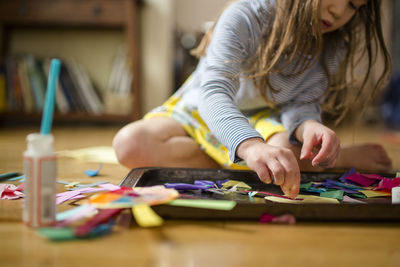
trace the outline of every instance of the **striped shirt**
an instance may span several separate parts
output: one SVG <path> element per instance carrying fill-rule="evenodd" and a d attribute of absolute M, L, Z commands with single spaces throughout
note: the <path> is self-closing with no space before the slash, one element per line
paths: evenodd
<path fill-rule="evenodd" d="M 240 160 L 236 155 L 236 150 L 239 144 L 247 139 L 261 136 L 255 129 L 250 126 L 244 112 L 248 114 L 255 110 L 268 107 L 259 90 L 255 88 L 252 81 L 241 75 L 255 53 L 263 35 L 273 22 L 275 9 L 273 0 L 241 0 L 229 6 L 222 14 L 215 27 L 212 39 L 206 51 L 206 55 L 202 57 L 196 69 L 192 75 L 192 79 L 179 89 L 183 95 L 182 100 L 186 108 L 198 109 L 202 118 L 216 138 L 228 149 L 231 161 L 236 162 Z M 266 88 L 266 94 L 269 98 L 273 97 L 280 112 L 280 120 L 289 133 L 290 141 L 295 141 L 293 134 L 298 125 L 307 119 L 311 119 L 321 122 L 321 99 L 328 86 L 328 81 L 320 60 L 304 72 L 298 75 L 290 75 L 290 67 L 280 73 L 270 74 L 271 85 L 279 91 L 275 94 Z M 324 52 L 322 56 L 326 58 L 326 64 L 330 72 L 335 72 L 338 68 L 340 55 Z"/>

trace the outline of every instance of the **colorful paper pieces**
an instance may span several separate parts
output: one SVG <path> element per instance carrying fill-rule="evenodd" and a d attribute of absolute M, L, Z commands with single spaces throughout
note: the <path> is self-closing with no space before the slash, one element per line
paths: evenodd
<path fill-rule="evenodd" d="M 88 233 L 84 235 L 77 235 L 74 228 L 70 227 L 66 227 L 62 228 L 58 227 L 52 227 L 40 228 L 38 231 L 39 234 L 53 241 L 65 241 L 84 238 L 93 238 L 107 234 L 111 231 L 114 224 L 114 221 L 109 221 L 111 222 L 95 225 L 97 226 L 92 227 Z"/>
<path fill-rule="evenodd" d="M 56 204 L 58 205 L 66 201 L 73 199 L 79 198 L 83 198 L 84 196 L 80 194 L 87 193 L 92 193 L 101 191 L 105 191 L 107 189 L 101 188 L 83 188 L 81 189 L 80 189 L 72 191 L 67 191 L 60 193 L 59 192 L 56 196 Z"/>
<path fill-rule="evenodd" d="M 349 171 L 345 172 L 339 179 L 340 181 L 344 183 L 347 182 L 346 179 L 346 177 L 352 174 L 356 173 L 358 172 L 354 169 L 356 168 L 350 168 Z"/>
<path fill-rule="evenodd" d="M 312 195 L 300 195 L 300 194 L 297 196 L 303 200 L 297 200 L 272 196 L 266 196 L 265 199 L 271 201 L 279 203 L 301 204 L 310 203 L 321 203 L 338 204 L 339 202 L 337 199 L 321 197 Z"/>
<path fill-rule="evenodd" d="M 174 189 L 168 189 L 163 186 L 151 186 L 153 187 L 129 188 L 122 188 L 118 190 L 94 195 L 88 200 L 88 204 L 90 204 L 96 207 L 102 209 L 121 208 L 130 208 L 136 205 L 141 204 L 153 205 L 162 204 L 170 201 L 178 197 L 179 193 Z"/>
<path fill-rule="evenodd" d="M 90 177 L 94 177 L 98 175 L 102 167 L 102 163 L 101 165 L 100 163 L 98 169 L 92 170 L 86 170 L 84 173 L 88 176 Z"/>
<path fill-rule="evenodd" d="M 132 207 L 132 212 L 138 225 L 142 227 L 152 227 L 161 226 L 163 223 L 163 219 L 151 209 L 151 207 L 146 204 L 140 204 Z"/>
<path fill-rule="evenodd" d="M 200 199 L 177 199 L 168 203 L 169 205 L 176 206 L 180 206 L 198 208 L 210 209 L 221 210 L 231 210 L 236 206 L 236 202 L 227 200 L 222 200 Z"/>
<path fill-rule="evenodd" d="M 277 216 L 276 216 L 269 214 L 264 214 L 259 218 L 259 222 L 262 223 L 274 223 L 287 224 L 292 225 L 296 223 L 296 220 L 294 216 L 290 214 L 285 214 Z"/>
<path fill-rule="evenodd" d="M 25 196 L 23 192 L 24 184 L 19 185 L 18 187 L 12 184 L 0 184 L 0 199 L 8 199 L 10 200 L 22 198 Z"/>

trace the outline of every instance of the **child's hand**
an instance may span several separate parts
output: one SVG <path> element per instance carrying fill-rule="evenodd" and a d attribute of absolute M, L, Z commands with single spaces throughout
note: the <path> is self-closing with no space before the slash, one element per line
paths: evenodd
<path fill-rule="evenodd" d="M 311 160 L 313 166 L 319 166 L 325 168 L 331 168 L 335 166 L 337 158 L 339 153 L 340 147 L 340 141 L 336 135 L 334 131 L 323 125 L 322 124 L 312 120 L 307 120 L 302 123 L 296 130 L 296 137 L 303 143 L 301 151 L 300 159 L 302 160 L 307 159 Z"/>
<path fill-rule="evenodd" d="M 267 183 L 271 183 L 273 178 L 275 184 L 280 186 L 285 195 L 291 198 L 294 198 L 298 195 L 300 186 L 300 173 L 297 161 L 293 153 L 290 149 L 268 145 L 261 138 L 254 138 L 243 141 L 239 146 L 237 152 L 239 157 L 246 161 L 249 168 L 257 173 L 261 181 Z"/>

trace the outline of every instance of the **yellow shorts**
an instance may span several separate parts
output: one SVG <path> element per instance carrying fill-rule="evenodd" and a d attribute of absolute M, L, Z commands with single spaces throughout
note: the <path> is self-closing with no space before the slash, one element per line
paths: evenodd
<path fill-rule="evenodd" d="M 180 101 L 182 98 L 179 91 L 173 95 L 161 106 L 156 108 L 145 115 L 143 119 L 147 119 L 155 117 L 171 117 L 180 123 L 189 135 L 199 143 L 201 147 L 205 152 L 208 155 L 224 168 L 248 170 L 248 168 L 245 162 L 234 163 L 230 160 L 227 148 L 216 139 L 200 116 L 197 109 L 190 110 L 181 104 Z M 250 116 L 248 116 L 249 124 L 260 133 L 262 137 L 266 140 L 274 134 L 280 132 L 286 131 L 283 125 L 275 119 L 276 115 L 273 110 L 266 109 Z"/>

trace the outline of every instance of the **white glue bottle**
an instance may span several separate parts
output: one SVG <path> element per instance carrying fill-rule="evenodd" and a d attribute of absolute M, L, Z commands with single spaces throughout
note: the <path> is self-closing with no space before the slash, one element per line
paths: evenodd
<path fill-rule="evenodd" d="M 53 137 L 51 134 L 43 135 L 39 133 L 32 133 L 27 136 L 27 149 L 24 153 L 24 159 L 25 185 L 24 190 L 25 194 L 23 216 L 24 223 L 33 227 L 40 227 L 52 225 L 55 221 L 56 207 L 56 177 L 57 173 L 56 160 L 56 155 L 53 149 Z"/>

